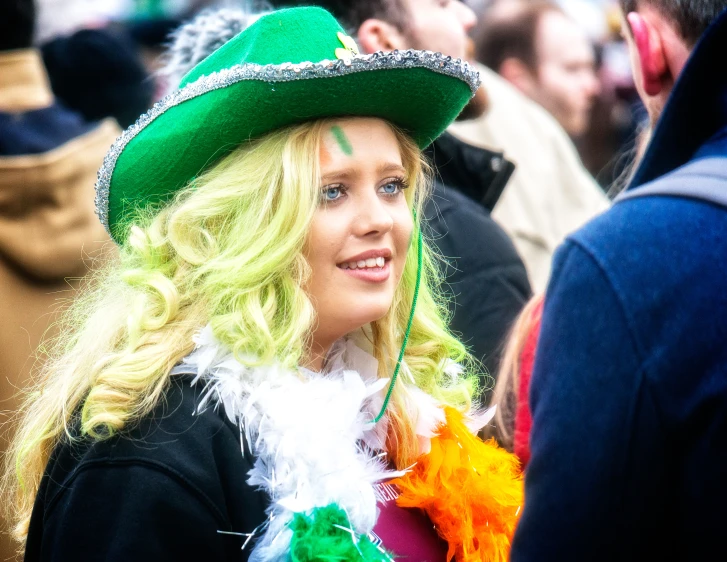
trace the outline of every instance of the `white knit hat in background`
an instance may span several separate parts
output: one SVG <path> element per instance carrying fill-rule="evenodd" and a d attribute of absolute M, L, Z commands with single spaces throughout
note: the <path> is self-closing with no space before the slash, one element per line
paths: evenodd
<path fill-rule="evenodd" d="M 222 7 L 224 8 L 208 9 L 201 12 L 190 21 L 180 26 L 170 37 L 171 41 L 168 49 L 164 56 L 163 66 L 157 73 L 167 85 L 166 94 L 176 89 L 184 76 L 197 64 L 236 35 L 245 29 L 263 15 L 270 10 L 264 9 L 256 12 L 252 12 L 244 8 Z"/>

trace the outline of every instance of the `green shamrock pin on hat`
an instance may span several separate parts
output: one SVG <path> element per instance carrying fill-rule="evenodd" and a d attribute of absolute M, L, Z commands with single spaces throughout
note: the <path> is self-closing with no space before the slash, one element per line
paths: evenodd
<path fill-rule="evenodd" d="M 96 208 L 100 219 L 116 242 L 123 242 L 127 228 L 140 208 L 165 202 L 197 175 L 241 144 L 285 126 L 326 117 L 365 116 L 385 119 L 405 130 L 422 149 L 431 143 L 457 116 L 479 87 L 479 74 L 465 62 L 438 53 L 411 50 L 360 55 L 355 43 L 328 12 L 315 6 L 276 11 L 263 16 L 197 65 L 183 79 L 178 90 L 160 101 L 114 142 L 99 172 L 96 187 Z"/>

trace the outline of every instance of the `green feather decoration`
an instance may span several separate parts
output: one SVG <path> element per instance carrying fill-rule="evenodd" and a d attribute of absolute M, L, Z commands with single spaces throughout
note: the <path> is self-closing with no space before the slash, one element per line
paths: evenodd
<path fill-rule="evenodd" d="M 391 562 L 394 558 L 381 548 L 377 547 L 368 537 L 359 535 L 354 532 L 344 511 L 334 504 L 325 507 L 316 509 L 309 515 L 296 513 L 290 525 L 293 535 L 290 545 L 290 562 L 346 562 L 353 561 L 376 562 Z"/>

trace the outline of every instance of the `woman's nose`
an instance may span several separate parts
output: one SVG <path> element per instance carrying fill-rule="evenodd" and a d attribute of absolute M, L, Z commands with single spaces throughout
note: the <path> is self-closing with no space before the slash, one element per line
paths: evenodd
<path fill-rule="evenodd" d="M 385 203 L 376 195 L 366 197 L 364 200 L 360 201 L 356 220 L 355 229 L 357 235 L 362 236 L 381 234 L 389 231 L 392 229 L 394 222 L 392 215 L 387 208 Z"/>

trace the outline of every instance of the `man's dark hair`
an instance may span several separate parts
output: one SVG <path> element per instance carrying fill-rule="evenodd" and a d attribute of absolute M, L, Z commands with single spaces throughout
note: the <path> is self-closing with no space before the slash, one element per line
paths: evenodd
<path fill-rule="evenodd" d="M 727 6 L 727 0 L 620 0 L 621 8 L 625 14 L 636 11 L 640 3 L 647 3 L 673 21 L 678 31 L 689 46 L 693 46 L 709 26 Z"/>
<path fill-rule="evenodd" d="M 549 12 L 564 13 L 557 5 L 546 1 L 536 1 L 523 6 L 512 13 L 498 15 L 496 11 L 491 12 L 490 17 L 485 13 L 484 21 L 475 40 L 475 56 L 478 61 L 497 72 L 505 60 L 512 58 L 519 59 L 531 72 L 537 72 L 538 60 L 536 49 L 536 38 L 538 25 L 543 15 Z"/>
<path fill-rule="evenodd" d="M 407 10 L 402 0 L 271 0 L 270 4 L 275 8 L 306 6 L 319 6 L 330 12 L 351 35 L 355 36 L 362 23 L 369 19 L 378 19 L 386 22 L 403 31 L 407 26 Z"/>
<path fill-rule="evenodd" d="M 33 41 L 35 15 L 35 5 L 33 0 L 0 0 L 0 51 L 30 48 Z"/>

